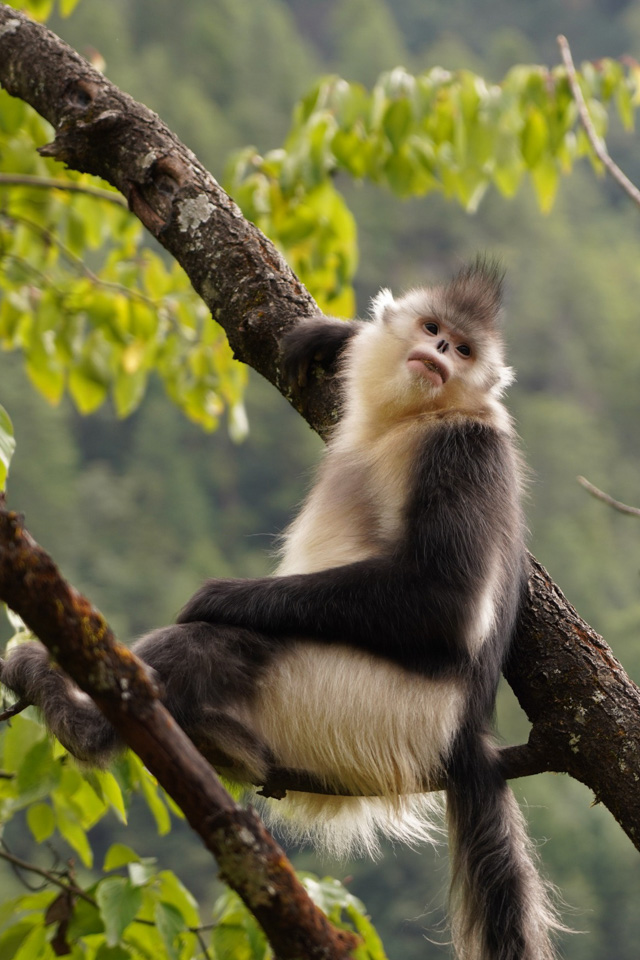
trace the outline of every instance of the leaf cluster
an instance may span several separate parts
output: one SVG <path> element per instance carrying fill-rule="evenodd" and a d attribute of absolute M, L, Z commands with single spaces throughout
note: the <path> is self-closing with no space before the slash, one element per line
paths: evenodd
<path fill-rule="evenodd" d="M 118 416 L 126 416 L 139 406 L 152 372 L 160 377 L 171 399 L 190 418 L 208 430 L 215 429 L 225 408 L 231 412 L 232 423 L 241 434 L 244 422 L 241 403 L 246 377 L 244 369 L 234 362 L 223 332 L 193 291 L 184 271 L 148 245 L 142 227 L 122 204 L 118 195 L 88 176 L 61 170 L 59 164 L 37 156 L 34 148 L 52 138 L 50 127 L 24 104 L 0 90 L 0 178 L 0 254 L 0 346 L 6 350 L 21 349 L 31 381 L 50 402 L 58 403 L 67 390 L 81 414 L 92 413 L 110 396 Z"/>
<path fill-rule="evenodd" d="M 246 214 L 282 247 L 293 266 L 322 305 L 332 313 L 351 314 L 351 281 L 356 264 L 356 239 L 351 216 L 334 184 L 340 174 L 356 180 L 369 180 L 404 198 L 437 192 L 473 213 L 492 185 L 505 197 L 512 197 L 529 177 L 541 209 L 549 212 L 555 200 L 561 175 L 570 173 L 576 160 L 587 155 L 598 172 L 601 166 L 578 122 L 577 110 L 563 66 L 550 70 L 536 65 L 512 67 L 500 84 L 492 84 L 468 70 L 450 72 L 437 67 L 416 76 L 399 67 L 382 75 L 371 90 L 335 76 L 322 78 L 295 109 L 292 127 L 283 147 L 261 156 L 253 147 L 239 152 L 228 165 L 227 184 Z M 626 129 L 632 129 L 635 108 L 640 100 L 640 71 L 634 61 L 625 65 L 610 59 L 583 65 L 580 80 L 598 135 L 606 133 L 609 106 L 613 104 Z"/>
<path fill-rule="evenodd" d="M 35 20 L 42 22 L 47 21 L 54 11 L 59 12 L 62 17 L 68 17 L 74 10 L 78 4 L 79 0 L 20 0 L 20 2 L 13 2 L 13 0 L 8 0 L 8 5 L 15 7 L 28 13 Z"/>

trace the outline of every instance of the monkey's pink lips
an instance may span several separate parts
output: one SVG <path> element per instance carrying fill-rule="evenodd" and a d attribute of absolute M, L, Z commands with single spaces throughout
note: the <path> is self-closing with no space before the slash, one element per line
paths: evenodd
<path fill-rule="evenodd" d="M 446 383 L 449 377 L 449 372 L 446 366 L 438 362 L 431 353 L 422 352 L 421 350 L 414 350 L 409 355 L 407 359 L 407 364 L 411 370 L 431 381 L 433 383 L 438 386 Z"/>

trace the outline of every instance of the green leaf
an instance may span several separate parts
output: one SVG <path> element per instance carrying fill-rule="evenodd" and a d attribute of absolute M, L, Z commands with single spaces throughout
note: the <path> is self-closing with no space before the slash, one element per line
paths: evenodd
<path fill-rule="evenodd" d="M 79 0 L 59 0 L 59 7 L 61 16 L 65 18 L 69 16 L 74 10 L 78 4 Z"/>
<path fill-rule="evenodd" d="M 634 110 L 631 91 L 624 80 L 618 86 L 616 92 L 616 106 L 623 125 L 627 131 L 633 130 L 634 124 Z"/>
<path fill-rule="evenodd" d="M 170 832 L 171 828 L 171 823 L 169 814 L 166 806 L 161 798 L 160 791 L 156 781 L 144 770 L 140 782 L 141 789 L 145 800 L 156 822 L 158 833 L 162 836 Z"/>
<path fill-rule="evenodd" d="M 48 948 L 47 939 L 47 933 L 40 918 L 38 924 L 22 942 L 20 946 L 13 956 L 12 960 L 38 960 L 42 957 L 45 960 L 50 960 L 54 956 L 52 950 Z"/>
<path fill-rule="evenodd" d="M 55 783 L 53 754 L 50 740 L 45 737 L 31 747 L 26 755 L 18 773 L 17 781 L 20 792 L 25 793 L 37 787 L 47 783 Z"/>
<path fill-rule="evenodd" d="M 52 795 L 55 804 L 59 804 L 67 809 L 70 815 L 74 817 L 83 830 L 89 830 L 104 816 L 108 809 L 106 803 L 96 791 L 88 778 L 84 777 L 78 768 L 71 764 L 65 764 L 63 769 L 60 787 Z"/>
<path fill-rule="evenodd" d="M 538 164 L 531 172 L 532 177 L 540 209 L 547 214 L 553 205 L 559 184 L 559 172 L 556 164 L 553 160 L 549 158 Z"/>
<path fill-rule="evenodd" d="M 26 9 L 33 18 L 42 22 L 46 21 L 51 14 L 54 4 L 54 0 L 26 0 L 28 1 L 19 5 L 23 8 Z"/>
<path fill-rule="evenodd" d="M 367 916 L 353 905 L 347 905 L 346 912 L 353 927 L 362 939 L 362 943 L 354 953 L 354 960 L 387 960 L 387 956 L 381 939 L 377 931 Z"/>
<path fill-rule="evenodd" d="M 96 952 L 94 960 L 128 960 L 135 955 L 123 945 L 110 946 L 106 944 L 102 944 Z"/>
<path fill-rule="evenodd" d="M 9 469 L 10 462 L 15 449 L 15 442 L 12 422 L 4 407 L 0 405 L 0 490 L 4 490 Z"/>
<path fill-rule="evenodd" d="M 39 803 L 30 806 L 27 811 L 27 823 L 32 834 L 37 843 L 41 843 L 50 838 L 55 829 L 55 816 L 53 810 L 49 804 L 43 803 Z"/>
<path fill-rule="evenodd" d="M 69 376 L 69 391 L 79 411 L 84 415 L 94 412 L 105 400 L 108 390 L 107 384 L 97 376 L 93 366 L 83 361 L 71 369 Z"/>
<path fill-rule="evenodd" d="M 180 950 L 179 944 L 176 942 L 179 935 L 184 932 L 187 928 L 184 918 L 179 910 L 171 904 L 158 901 L 155 905 L 154 914 L 157 928 L 161 936 L 168 955 L 173 960 L 179 960 Z"/>
<path fill-rule="evenodd" d="M 534 168 L 540 161 L 547 147 L 549 139 L 549 132 L 547 122 L 541 110 L 534 107 L 529 109 L 522 134 L 521 146 L 523 158 L 530 169 Z"/>
<path fill-rule="evenodd" d="M 86 867 L 91 867 L 93 862 L 93 853 L 85 831 L 78 822 L 75 815 L 64 806 L 60 795 L 54 795 L 53 800 L 57 827 L 60 833 L 69 844 L 78 854 Z"/>
<path fill-rule="evenodd" d="M 37 345 L 29 351 L 26 367 L 27 373 L 30 379 L 51 404 L 57 405 L 62 397 L 65 385 L 65 374 L 57 358 Z"/>
<path fill-rule="evenodd" d="M 395 150 L 399 150 L 406 139 L 412 127 L 413 120 L 411 103 L 406 99 L 400 99 L 390 104 L 386 110 L 383 117 L 382 126 L 385 133 Z"/>
<path fill-rule="evenodd" d="M 121 788 L 113 774 L 109 771 L 101 770 L 95 770 L 85 774 L 88 780 L 91 784 L 96 792 L 114 811 L 119 820 L 123 823 L 127 824 L 127 817 L 125 804 Z"/>
<path fill-rule="evenodd" d="M 197 902 L 192 894 L 172 871 L 164 870 L 158 875 L 160 898 L 163 902 L 172 904 L 181 914 L 189 926 L 196 927 L 200 925 L 200 919 Z"/>
<path fill-rule="evenodd" d="M 130 374 L 124 369 L 118 370 L 115 380 L 113 394 L 116 411 L 119 417 L 126 417 L 138 407 L 143 398 L 148 378 L 148 374 L 145 369 L 141 368 Z"/>
<path fill-rule="evenodd" d="M 26 111 L 26 106 L 23 101 L 11 96 L 5 90 L 0 90 L 0 132 L 9 135 L 13 135 L 22 128 Z"/>
<path fill-rule="evenodd" d="M 105 927 L 107 943 L 111 947 L 119 943 L 126 928 L 134 919 L 142 903 L 142 893 L 140 889 L 132 885 L 129 880 L 119 877 L 112 877 L 100 882 L 97 887 L 95 895 Z"/>
<path fill-rule="evenodd" d="M 40 923 L 40 918 L 34 916 L 21 919 L 18 923 L 14 924 L 4 931 L 0 937 L 0 960 L 13 960 L 21 945 L 33 930 L 36 923 Z"/>
<path fill-rule="evenodd" d="M 156 876 L 157 872 L 157 862 L 156 858 L 151 857 L 147 858 L 141 858 L 139 862 L 135 863 L 129 863 L 128 868 L 129 878 L 132 884 L 137 887 L 142 887 L 149 883 L 150 880 Z"/>
<path fill-rule="evenodd" d="M 114 843 L 108 850 L 105 857 L 103 868 L 104 872 L 110 872 L 128 864 L 140 862 L 140 857 L 132 848 L 120 843 Z"/>
<path fill-rule="evenodd" d="M 96 906 L 83 899 L 79 898 L 76 903 L 70 921 L 68 931 L 68 937 L 70 942 L 77 942 L 85 937 L 103 933 L 105 928 L 104 923 L 99 910 Z M 90 893 L 93 891 L 86 891 Z"/>
<path fill-rule="evenodd" d="M 3 766 L 7 771 L 18 773 L 25 757 L 32 747 L 46 736 L 44 728 L 34 720 L 23 714 L 11 720 L 11 725 L 6 728 L 4 736 Z"/>

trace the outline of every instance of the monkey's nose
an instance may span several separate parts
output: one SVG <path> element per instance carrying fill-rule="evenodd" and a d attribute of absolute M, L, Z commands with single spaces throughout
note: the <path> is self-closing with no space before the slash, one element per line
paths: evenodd
<path fill-rule="evenodd" d="M 444 340 L 439 341 L 436 348 L 439 353 L 445 354 L 449 347 L 448 341 Z"/>

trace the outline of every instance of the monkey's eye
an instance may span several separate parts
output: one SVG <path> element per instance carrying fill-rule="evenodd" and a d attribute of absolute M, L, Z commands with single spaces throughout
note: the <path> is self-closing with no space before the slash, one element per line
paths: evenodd
<path fill-rule="evenodd" d="M 437 335 L 439 330 L 438 324 L 432 321 L 428 321 L 423 324 L 424 329 L 428 332 L 433 335 Z"/>
<path fill-rule="evenodd" d="M 465 357 L 471 357 L 471 351 L 470 347 L 466 344 L 461 344 L 456 347 L 458 353 Z"/>

